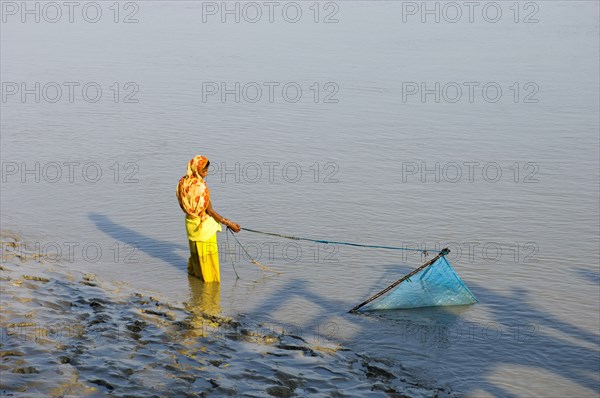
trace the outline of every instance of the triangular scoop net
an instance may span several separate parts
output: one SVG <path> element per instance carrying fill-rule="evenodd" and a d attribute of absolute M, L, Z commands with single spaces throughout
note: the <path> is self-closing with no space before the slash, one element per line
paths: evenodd
<path fill-rule="evenodd" d="M 349 312 L 364 311 L 399 309 L 406 309 L 423 307 L 464 305 L 476 303 L 476 298 L 456 273 L 444 255 L 450 252 L 446 249 L 430 261 L 354 308 Z"/>

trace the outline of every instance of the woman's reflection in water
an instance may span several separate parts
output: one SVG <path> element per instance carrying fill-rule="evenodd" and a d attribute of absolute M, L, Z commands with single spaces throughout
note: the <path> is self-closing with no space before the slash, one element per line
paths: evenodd
<path fill-rule="evenodd" d="M 186 310 L 190 312 L 190 327 L 189 334 L 185 337 L 191 337 L 206 336 L 206 332 L 219 327 L 219 316 L 221 311 L 220 302 L 220 283 L 216 282 L 206 283 L 193 276 L 188 275 L 188 281 L 190 288 L 190 297 L 185 306 Z"/>

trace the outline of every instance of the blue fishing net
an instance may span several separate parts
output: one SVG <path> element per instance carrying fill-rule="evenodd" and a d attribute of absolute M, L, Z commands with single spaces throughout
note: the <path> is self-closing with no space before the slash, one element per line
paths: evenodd
<path fill-rule="evenodd" d="M 409 278 L 401 282 L 389 291 L 360 308 L 361 311 L 366 311 L 396 309 L 405 309 L 422 307 L 463 305 L 476 303 L 477 299 L 463 282 L 443 255 L 430 265 Z"/>

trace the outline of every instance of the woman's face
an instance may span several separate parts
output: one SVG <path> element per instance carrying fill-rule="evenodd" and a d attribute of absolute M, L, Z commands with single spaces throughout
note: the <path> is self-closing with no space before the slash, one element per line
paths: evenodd
<path fill-rule="evenodd" d="M 207 176 L 209 167 L 207 166 L 200 172 L 200 176 L 203 178 L 205 178 Z"/>

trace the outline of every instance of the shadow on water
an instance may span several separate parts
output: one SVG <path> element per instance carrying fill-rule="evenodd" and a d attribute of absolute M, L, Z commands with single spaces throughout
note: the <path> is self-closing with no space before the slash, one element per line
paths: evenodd
<path fill-rule="evenodd" d="M 593 284 L 598 285 L 600 285 L 600 272 L 581 268 L 576 270 L 576 272 L 579 276 L 584 282 Z"/>
<path fill-rule="evenodd" d="M 452 373 L 463 372 L 459 377 L 475 381 L 463 387 L 461 393 L 467 394 L 485 391 L 493 396 L 518 397 L 502 386 L 490 380 L 490 376 L 501 367 L 519 366 L 561 377 L 565 380 L 598 394 L 600 390 L 599 380 L 594 375 L 600 374 L 600 336 L 589 332 L 579 326 L 564 321 L 532 305 L 533 300 L 525 289 L 514 289 L 506 294 L 499 294 L 480 285 L 469 283 L 471 289 L 480 301 L 480 305 L 485 305 L 491 320 L 483 324 L 474 325 L 465 318 L 472 306 L 434 307 L 409 310 L 379 311 L 360 314 L 344 314 L 353 305 L 343 300 L 332 299 L 309 288 L 309 281 L 295 279 L 284 284 L 273 294 L 262 301 L 262 306 L 254 310 L 258 314 L 269 314 L 273 310 L 272 302 L 280 308 L 297 298 L 308 300 L 311 304 L 324 310 L 305 323 L 309 325 L 318 325 L 324 314 L 343 316 L 357 327 L 358 331 L 349 343 L 371 355 L 380 355 L 382 351 L 392 359 L 405 358 L 405 339 L 421 340 L 411 342 L 409 349 L 424 352 L 423 358 L 428 361 L 440 361 L 441 357 L 445 364 L 456 364 L 457 368 Z M 371 288 L 374 293 L 386 286 L 378 285 Z M 466 367 L 458 364 L 466 359 L 471 363 Z M 469 335 L 468 324 L 472 326 L 473 340 Z M 337 326 L 330 323 L 329 330 L 337 330 Z M 273 316 L 265 315 L 273 322 L 277 323 Z M 410 362 L 404 359 L 404 365 L 411 366 Z M 365 298 L 357 297 L 357 303 Z"/>
<path fill-rule="evenodd" d="M 98 229 L 115 239 L 127 244 L 133 245 L 141 251 L 151 256 L 167 263 L 187 273 L 187 265 L 188 259 L 180 256 L 176 252 L 182 250 L 189 251 L 188 245 L 179 245 L 171 242 L 154 239 L 132 229 L 116 223 L 106 216 L 98 213 L 90 213 L 88 216 L 95 224 Z M 189 297 L 185 304 L 185 308 L 194 316 L 197 322 L 204 322 L 203 314 L 215 316 L 220 315 L 221 309 L 220 303 L 221 295 L 220 284 L 216 283 L 204 283 L 198 278 L 188 274 L 189 293 Z"/>
<path fill-rule="evenodd" d="M 386 353 L 391 359 L 406 358 L 405 351 L 406 342 L 399 337 L 399 331 L 406 332 L 407 324 L 421 329 L 413 337 L 419 334 L 423 327 L 434 327 L 440 338 L 432 349 L 430 341 L 423 342 L 413 341 L 408 349 L 424 351 L 424 359 L 432 361 L 443 360 L 447 363 L 456 363 L 456 372 L 469 372 L 459 376 L 475 381 L 463 387 L 461 393 L 467 394 L 483 391 L 493 395 L 512 398 L 517 396 L 504 387 L 488 379 L 500 367 L 520 366 L 559 376 L 573 384 L 600 394 L 600 383 L 594 375 L 600 374 L 600 337 L 576 325 L 564 321 L 534 306 L 527 290 L 516 288 L 503 295 L 470 281 L 466 282 L 481 303 L 474 305 L 485 305 L 488 322 L 477 329 L 479 334 L 469 338 L 465 325 L 474 323 L 466 320 L 464 314 L 469 313 L 470 306 L 425 308 L 405 311 L 382 311 L 359 315 L 345 313 L 352 306 L 365 298 L 357 296 L 356 303 L 330 298 L 323 292 L 316 292 L 310 286 L 311 280 L 296 278 L 283 283 L 273 294 L 259 302 L 253 313 L 259 314 L 277 324 L 273 310 L 274 302 L 278 308 L 284 308 L 296 299 L 306 300 L 319 309 L 311 319 L 303 321 L 308 325 L 320 325 L 323 315 L 341 316 L 356 327 L 359 341 L 356 345 L 367 354 L 377 350 L 378 346 L 385 345 Z M 175 252 L 184 249 L 188 247 L 154 239 L 112 221 L 102 214 L 92 213 L 88 216 L 99 229 L 112 237 L 125 243 L 134 243 L 142 252 L 185 271 L 187 260 Z M 191 306 L 210 307 L 209 312 L 220 311 L 219 300 L 220 292 L 203 288 L 190 278 Z M 331 322 L 322 330 L 330 337 L 334 337 L 338 326 Z M 587 272 L 579 273 L 592 283 L 597 282 L 597 275 Z M 377 292 L 386 285 L 376 281 L 369 291 Z M 465 367 L 459 364 L 466 359 L 477 364 Z M 488 328 L 490 324 L 495 325 L 493 330 Z M 379 330 L 374 336 L 373 327 Z M 406 359 L 404 365 L 411 366 Z"/>
<path fill-rule="evenodd" d="M 497 396 L 512 396 L 509 392 L 489 382 L 484 381 L 487 375 L 502 365 L 522 366 L 553 373 L 578 386 L 589 389 L 597 394 L 600 392 L 599 380 L 591 376 L 600 374 L 600 337 L 574 324 L 566 322 L 532 305 L 533 300 L 526 289 L 514 288 L 507 294 L 499 294 L 476 284 L 471 284 L 475 293 L 482 303 L 493 303 L 486 306 L 494 323 L 511 332 L 498 352 L 492 352 L 492 359 L 477 366 L 478 374 L 474 376 L 482 383 L 481 387 Z M 493 337 L 473 348 L 474 356 L 488 359 L 490 349 L 494 349 L 496 341 L 501 339 Z"/>
<path fill-rule="evenodd" d="M 167 263 L 178 269 L 180 269 L 187 273 L 187 265 L 188 259 L 181 256 L 176 252 L 183 250 L 186 252 L 190 251 L 188 245 L 183 245 L 175 244 L 171 242 L 154 239 L 132 229 L 114 222 L 108 217 L 104 215 L 96 213 L 90 213 L 89 217 L 95 224 L 98 229 L 115 239 L 127 244 L 131 244 L 141 251 L 151 256 Z M 221 293 L 220 288 L 220 284 L 210 283 L 204 283 L 196 277 L 187 274 L 188 278 L 190 296 L 186 306 L 187 310 L 193 313 L 204 313 L 212 315 L 217 315 L 221 312 L 220 299 Z"/>
<path fill-rule="evenodd" d="M 176 253 L 179 250 L 189 250 L 188 245 L 178 245 L 171 242 L 158 240 L 147 236 L 139 232 L 114 222 L 108 217 L 102 214 L 96 213 L 89 213 L 88 217 L 96 226 L 101 231 L 115 239 L 120 241 L 126 244 L 130 244 L 139 250 L 151 256 L 167 263 L 178 269 L 187 269 L 187 259 Z"/>

